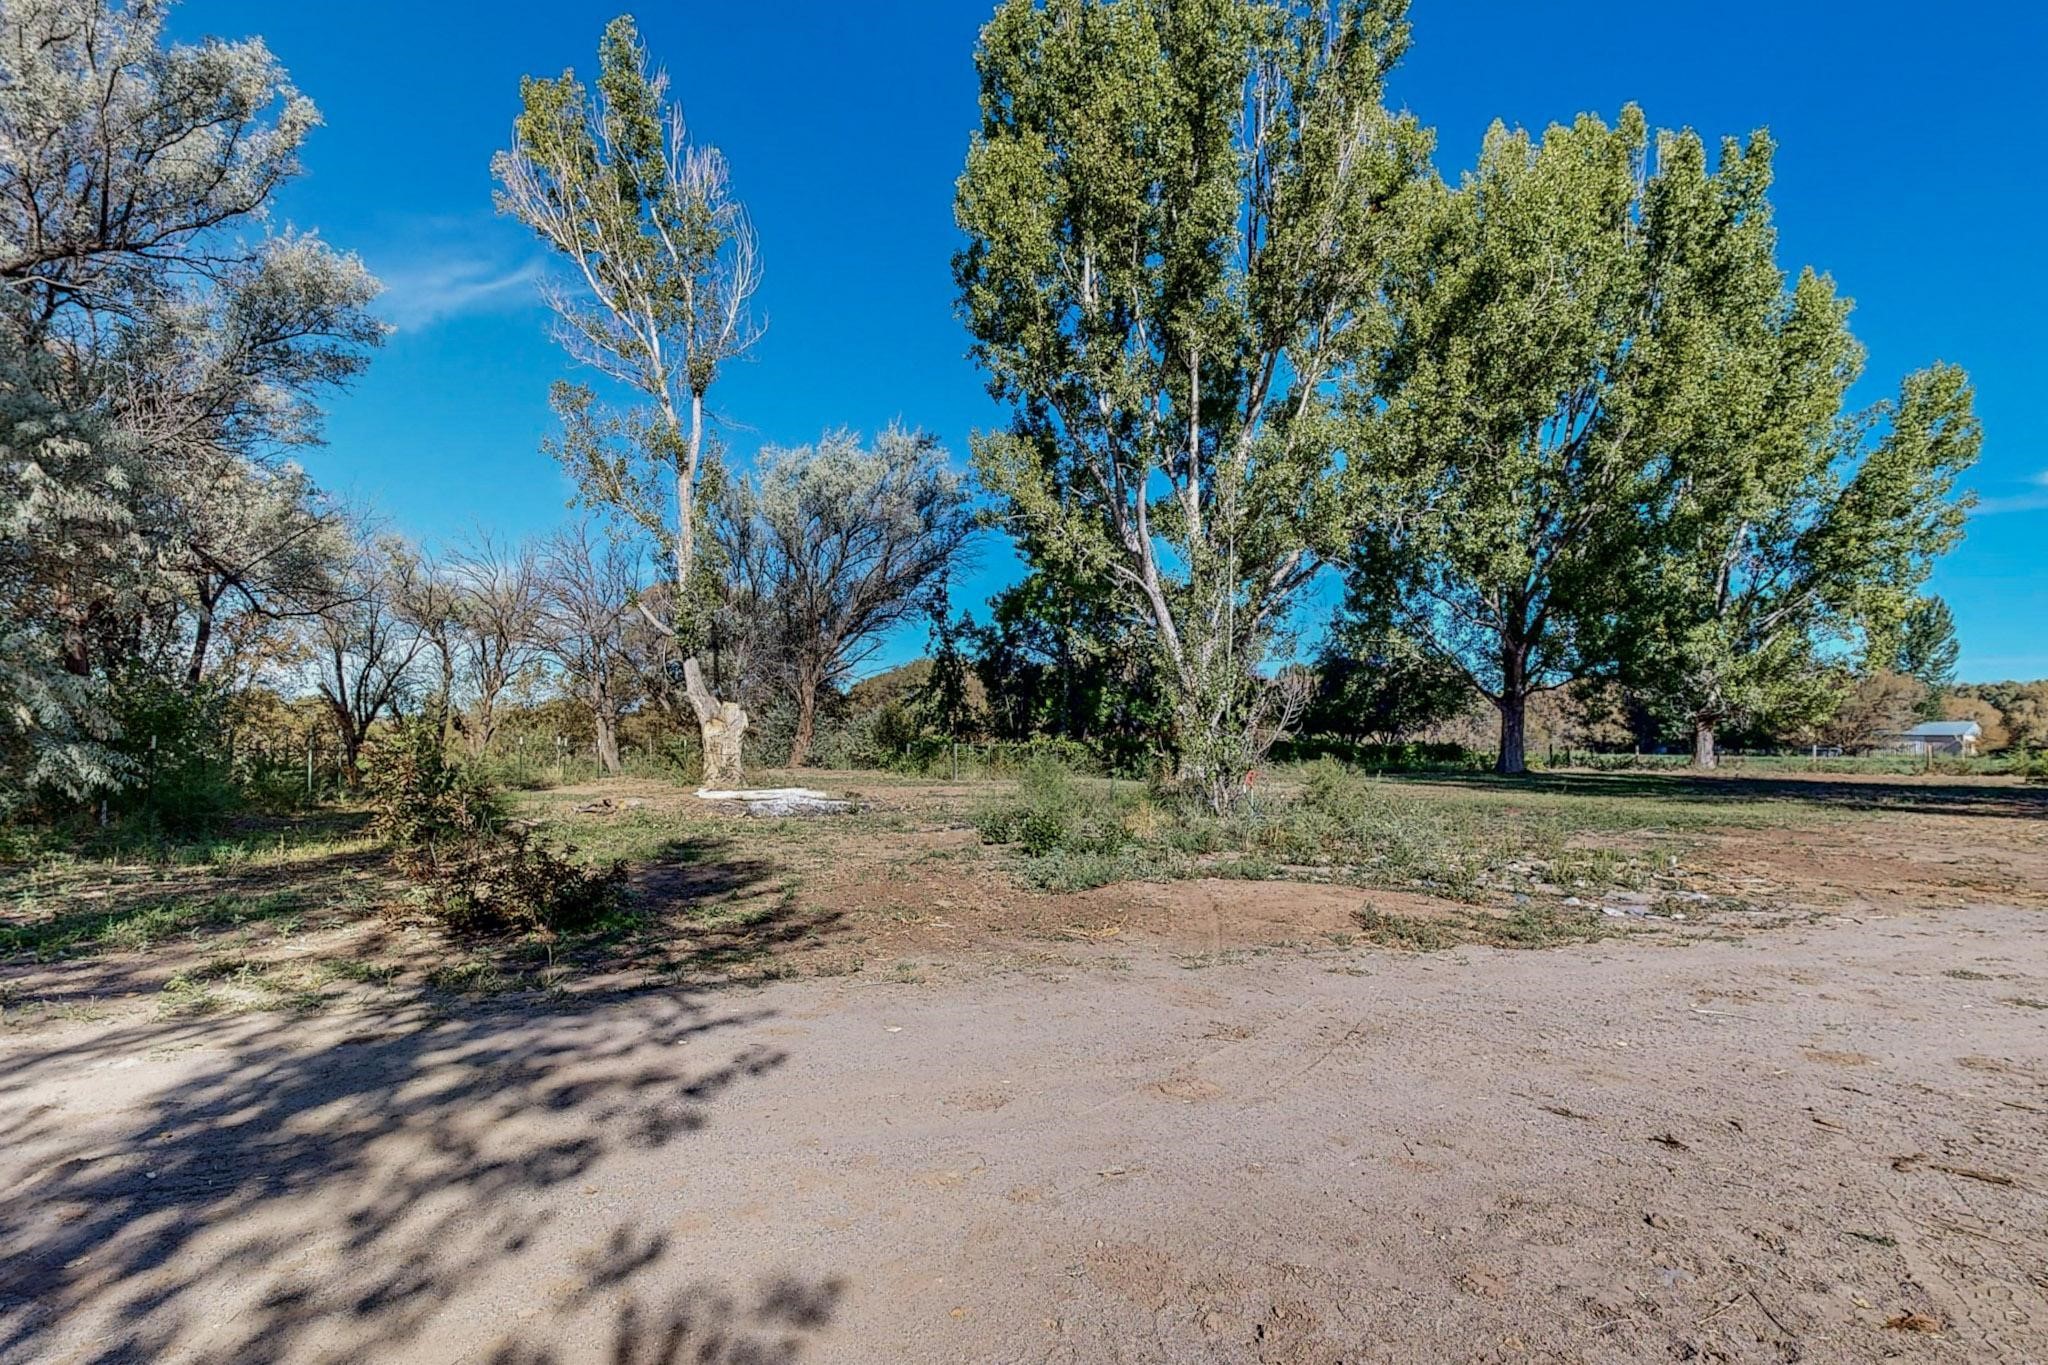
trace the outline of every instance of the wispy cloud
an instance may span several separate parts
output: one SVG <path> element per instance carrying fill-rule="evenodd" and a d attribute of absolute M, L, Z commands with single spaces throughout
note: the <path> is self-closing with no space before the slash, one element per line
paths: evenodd
<path fill-rule="evenodd" d="M 464 252 L 414 254 L 402 264 L 378 270 L 386 289 L 379 301 L 379 312 L 401 331 L 418 331 L 450 317 L 530 303 L 543 268 L 537 260 L 514 264 Z"/>
<path fill-rule="evenodd" d="M 2026 491 L 1998 496 L 1981 498 L 1973 510 L 1973 514 L 1980 516 L 2048 510 L 2048 468 L 2022 481 Z"/>

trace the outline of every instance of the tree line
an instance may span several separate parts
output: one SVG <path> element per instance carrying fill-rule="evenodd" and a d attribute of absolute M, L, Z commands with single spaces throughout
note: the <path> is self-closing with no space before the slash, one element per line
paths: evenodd
<path fill-rule="evenodd" d="M 97 0 L 20 0 L 0 16 L 0 763 L 9 805 L 89 800 L 132 783 L 165 705 L 263 689 L 317 699 L 348 766 L 384 718 L 430 708 L 449 743 L 488 753 L 508 706 L 530 706 L 537 686 L 580 707 L 607 770 L 627 717 L 658 714 L 691 731 L 706 784 L 738 784 L 763 711 L 778 713 L 776 761 L 803 764 L 828 713 L 889 639 L 929 619 L 933 649 L 919 722 L 947 733 L 1055 734 L 1159 757 L 1181 785 L 1225 806 L 1278 737 L 1310 727 L 1392 736 L 1477 694 L 1495 713 L 1499 771 L 1523 771 L 1531 701 L 1567 689 L 1622 698 L 1711 767 L 1721 736 L 1813 728 L 1840 712 L 1853 685 L 1954 640 L 1925 582 L 1968 510 L 1956 484 L 1981 442 L 1965 375 L 1936 363 L 1864 410 L 1849 403 L 1864 363 L 1834 283 L 1778 264 L 1767 133 L 1719 142 L 1653 128 L 1635 107 L 1534 133 L 1497 125 L 1455 180 L 1436 170 L 1434 134 L 1384 95 L 1409 40 L 1405 0 L 1003 0 L 979 39 L 980 115 L 956 190 L 958 307 L 973 357 L 1011 420 L 972 441 L 978 491 L 921 432 L 839 433 L 735 466 L 708 414 L 720 375 L 758 343 L 759 246 L 723 156 L 693 136 L 629 17 L 601 35 L 596 76 L 525 79 L 509 147 L 493 161 L 499 211 L 531 230 L 557 265 L 545 292 L 566 362 L 548 451 L 573 482 L 584 519 L 534 544 L 489 536 L 430 554 L 320 491 L 289 456 L 321 438 L 321 404 L 362 372 L 385 337 L 369 271 L 313 234 L 264 230 L 319 115 L 260 41 L 167 43 L 162 8 Z M 973 619 L 943 604 L 979 520 L 1014 537 L 1029 573 Z M 1345 606 L 1328 628 L 1307 616 L 1313 586 L 1339 578 Z"/>
<path fill-rule="evenodd" d="M 1848 406 L 1863 360 L 1831 280 L 1779 267 L 1769 201 L 1773 146 L 1765 132 L 1708 146 L 1692 131 L 1654 131 L 1635 107 L 1532 134 L 1497 124 L 1455 183 L 1434 170 L 1431 133 L 1385 103 L 1385 80 L 1409 43 L 1405 0 L 1006 0 L 981 37 L 981 121 L 959 187 L 961 305 L 994 394 L 1014 407 L 1012 428 L 977 440 L 977 462 L 1035 567 L 1104 602 L 1152 646 L 1179 774 L 1223 799 L 1293 716 L 1301 693 L 1285 660 L 1299 595 L 1320 571 L 1342 574 L 1349 602 L 1340 629 L 1375 641 L 1362 657 L 1421 658 L 1484 696 L 1498 713 L 1498 771 L 1522 772 L 1530 698 L 1592 679 L 1620 681 L 1687 725 L 1697 763 L 1711 767 L 1722 728 L 1824 714 L 1838 678 L 1889 656 L 1937 558 L 1959 538 L 1968 501 L 1955 487 L 1981 442 L 1966 376 L 1943 364 L 1904 377 L 1895 397 L 1862 411 Z"/>

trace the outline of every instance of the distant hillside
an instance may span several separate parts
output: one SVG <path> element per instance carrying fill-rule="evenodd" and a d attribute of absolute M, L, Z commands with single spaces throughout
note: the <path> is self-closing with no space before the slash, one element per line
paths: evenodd
<path fill-rule="evenodd" d="M 868 711 L 893 703 L 906 703 L 929 682 L 933 665 L 931 658 L 918 658 L 853 684 L 846 693 L 849 705 L 856 712 Z M 986 691 L 979 677 L 970 671 L 967 677 L 967 693 L 970 704 L 978 710 L 986 705 Z"/>

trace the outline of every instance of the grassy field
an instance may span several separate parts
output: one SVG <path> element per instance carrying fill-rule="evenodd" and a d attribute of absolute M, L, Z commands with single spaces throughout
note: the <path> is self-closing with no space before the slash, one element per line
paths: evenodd
<path fill-rule="evenodd" d="M 1585 772 L 1544 774 L 1513 784 L 1478 775 L 1371 776 L 1326 762 L 1267 774 L 1245 812 L 1217 818 L 1129 783 L 1038 768 L 1017 777 L 942 782 L 887 773 L 805 774 L 858 802 L 856 814 L 821 820 L 752 820 L 664 782 L 634 779 L 517 793 L 515 813 L 589 863 L 626 862 L 628 889 L 617 910 L 579 932 L 463 937 L 433 922 L 352 809 L 243 824 L 197 840 L 167 841 L 117 829 L 12 833 L 0 867 L 0 1016 L 9 1027 L 143 1006 L 168 1014 L 454 1004 L 482 996 L 595 992 L 808 975 L 927 976 L 961 960 L 1062 969 L 1113 959 L 1119 944 L 1203 936 L 1211 952 L 1431 950 L 1468 942 L 1536 948 L 1622 934 L 1741 934 L 1908 890 L 1923 898 L 2042 904 L 2041 833 L 2048 791 L 2004 780 Z"/>

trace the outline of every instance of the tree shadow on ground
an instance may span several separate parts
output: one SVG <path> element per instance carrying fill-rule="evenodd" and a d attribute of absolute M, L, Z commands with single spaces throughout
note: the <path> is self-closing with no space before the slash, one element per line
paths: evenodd
<path fill-rule="evenodd" d="M 47 1009 L 153 996 L 176 974 L 200 972 L 223 953 L 263 965 L 288 965 L 295 950 L 248 942 L 310 921 L 315 927 L 353 926 L 340 952 L 353 972 L 396 972 L 379 1004 L 395 1007 L 424 996 L 566 989 L 614 994 L 761 973 L 776 956 L 820 944 L 841 928 L 841 914 L 805 906 L 785 884 L 784 869 L 772 861 L 738 854 L 728 837 L 677 838 L 629 874 L 620 910 L 593 926 L 548 935 L 450 929 L 422 910 L 406 910 L 396 878 L 377 896 L 341 903 L 336 878 L 340 872 L 389 869 L 386 851 L 349 852 L 261 870 L 262 877 L 246 895 L 242 879 L 204 872 L 204 884 L 184 893 L 161 881 L 114 899 L 30 915 L 0 909 L 0 996 Z M 299 1008 L 325 1008 L 347 989 L 339 979 L 326 990 L 296 996 Z"/>
<path fill-rule="evenodd" d="M 501 1318 L 435 1319 L 447 1299 L 511 1271 L 515 1283 L 548 1286 L 575 1268 L 575 1291 L 530 1295 L 534 1344 L 507 1348 L 504 1361 L 550 1361 L 545 1326 L 605 1294 L 593 1312 L 625 1299 L 634 1305 L 617 1319 L 618 1360 L 791 1360 L 797 1318 L 828 1319 L 841 1283 L 800 1277 L 751 1305 L 702 1285 L 663 1299 L 668 1235 L 591 1216 L 585 1185 L 609 1154 L 677 1147 L 711 1122 L 721 1096 L 782 1066 L 783 1051 L 726 1037 L 768 1013 L 719 1010 L 673 997 L 644 997 L 625 1010 L 478 1011 L 460 1018 L 356 1018 L 354 1033 L 277 1028 L 274 1019 L 129 1026 L 12 1048 L 0 1066 L 0 1187 L 10 1190 L 0 1241 L 0 1360 L 62 1358 L 102 1365 L 178 1356 L 244 1362 L 380 1360 L 410 1349 L 429 1359 L 477 1356 L 504 1337 Z M 171 1083 L 133 1098 L 164 1066 L 181 1072 Z M 752 1333 L 762 1349 L 739 1355 L 731 1344 Z M 84 1103 L 68 1098 L 88 1076 L 96 1089 Z M 556 1264 L 582 1238 L 573 1267 Z"/>
<path fill-rule="evenodd" d="M 763 1281 L 745 1297 L 713 1282 L 699 1281 L 664 1297 L 652 1309 L 631 1297 L 616 1311 L 603 1359 L 617 1365 L 793 1365 L 814 1337 L 830 1324 L 846 1284 L 839 1277 L 815 1279 L 783 1274 Z M 563 1358 L 552 1344 L 513 1341 L 502 1345 L 488 1357 L 488 1365 L 559 1365 Z"/>
<path fill-rule="evenodd" d="M 843 927 L 844 913 L 805 905 L 783 880 L 783 869 L 770 861 L 732 856 L 731 839 L 677 840 L 634 872 L 628 883 L 628 900 L 644 921 L 640 937 L 645 960 L 661 959 L 668 971 L 686 979 L 703 980 L 757 965 L 783 952 L 819 945 Z"/>
<path fill-rule="evenodd" d="M 1827 809 L 1905 813 L 2021 817 L 2048 817 L 2048 785 L 1997 785 L 1930 778 L 1899 781 L 1861 781 L 1818 775 L 1753 776 L 1712 774 L 1629 772 L 1544 772 L 1512 778 L 1469 772 L 1417 772 L 1388 775 L 1397 781 L 1506 795 L 1534 793 L 1609 799 L 1648 799 L 1680 803 L 1725 804 L 1777 803 Z"/>

